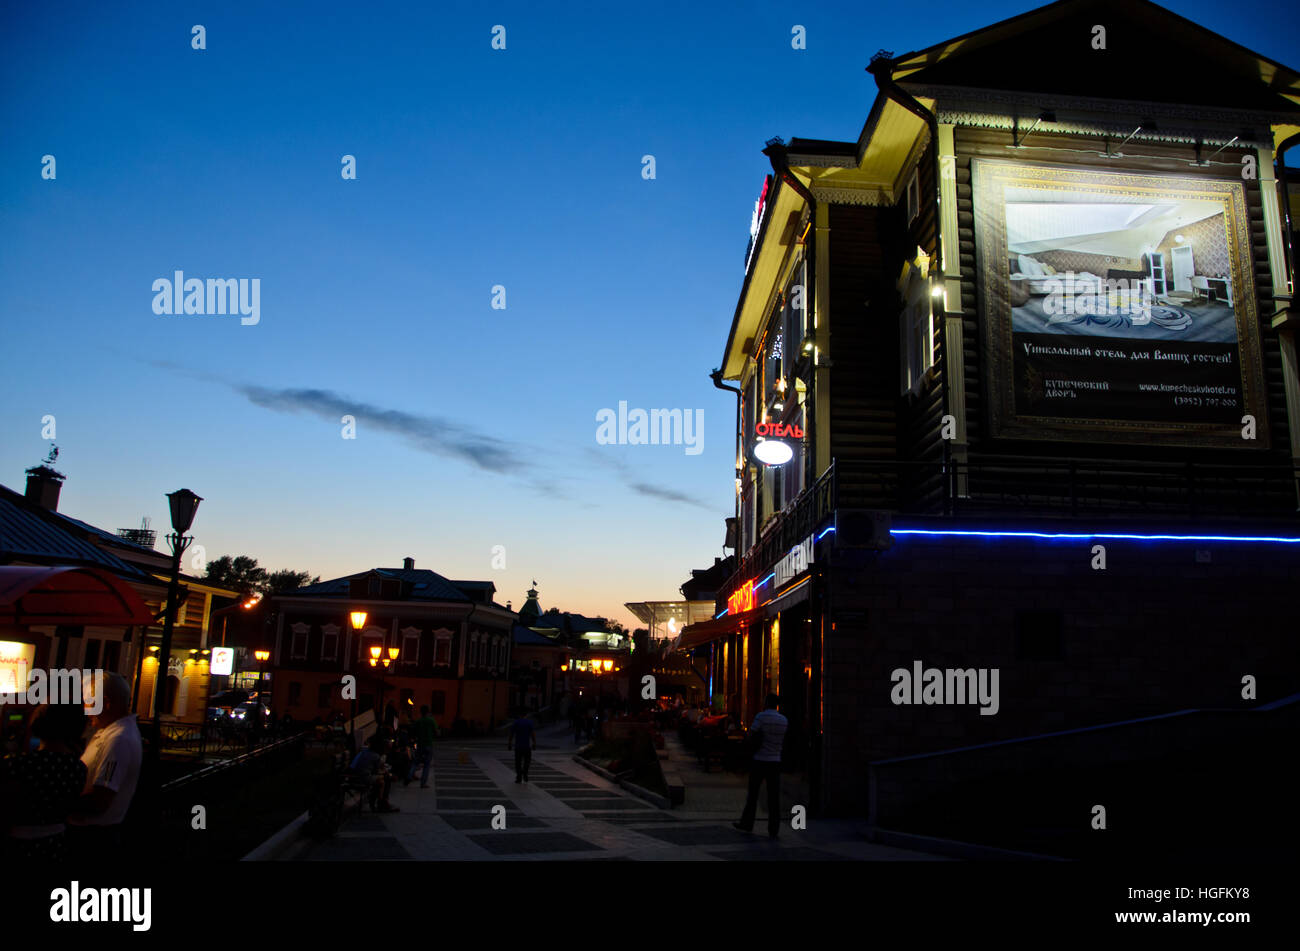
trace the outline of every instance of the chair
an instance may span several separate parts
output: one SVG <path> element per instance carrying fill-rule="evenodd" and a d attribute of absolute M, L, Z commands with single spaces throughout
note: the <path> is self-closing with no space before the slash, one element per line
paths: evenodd
<path fill-rule="evenodd" d="M 1202 291 L 1208 301 L 1211 293 L 1208 277 L 1199 275 L 1195 275 L 1191 277 L 1191 285 L 1193 290 L 1193 294 L 1198 296 Z"/>

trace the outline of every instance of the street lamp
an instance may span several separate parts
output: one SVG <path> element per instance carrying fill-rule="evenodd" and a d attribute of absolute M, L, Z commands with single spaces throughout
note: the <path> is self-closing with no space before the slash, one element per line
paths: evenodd
<path fill-rule="evenodd" d="M 264 667 L 270 656 L 270 650 L 260 649 L 254 651 L 254 655 L 259 664 L 259 701 L 264 699 L 263 694 L 265 693 L 264 674 Z"/>
<path fill-rule="evenodd" d="M 369 660 L 371 668 L 379 668 L 381 684 L 376 716 L 377 720 L 383 716 L 384 704 L 384 695 L 386 691 L 386 671 L 399 657 L 400 649 L 396 647 L 387 648 L 387 656 L 382 656 L 384 652 L 380 646 L 376 645 L 369 648 L 371 656 Z"/>
<path fill-rule="evenodd" d="M 166 686 L 166 675 L 169 663 L 175 618 L 179 608 L 180 568 L 181 556 L 193 540 L 193 536 L 185 535 L 193 523 L 201 498 L 186 488 L 167 494 L 174 532 L 165 537 L 172 550 L 172 561 L 166 614 L 154 685 L 154 716 L 155 758 L 161 758 L 161 715 Z"/>
<path fill-rule="evenodd" d="M 357 632 L 358 642 L 368 616 L 366 611 L 352 611 L 349 616 L 353 630 Z M 356 704 L 357 704 L 355 685 L 354 684 L 352 702 L 352 716 L 349 725 L 349 734 L 355 736 L 355 721 L 357 714 Z M 352 665 L 351 656 L 347 664 Z"/>

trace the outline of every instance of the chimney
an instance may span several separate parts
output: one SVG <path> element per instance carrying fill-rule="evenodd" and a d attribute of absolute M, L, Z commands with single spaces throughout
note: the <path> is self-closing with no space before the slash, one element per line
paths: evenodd
<path fill-rule="evenodd" d="M 49 511 L 56 512 L 63 482 L 66 477 L 45 464 L 25 470 L 28 477 L 25 493 L 25 497 Z"/>
<path fill-rule="evenodd" d="M 406 557 L 403 561 L 403 566 L 404 570 L 413 570 L 415 566 L 414 559 L 410 557 Z"/>

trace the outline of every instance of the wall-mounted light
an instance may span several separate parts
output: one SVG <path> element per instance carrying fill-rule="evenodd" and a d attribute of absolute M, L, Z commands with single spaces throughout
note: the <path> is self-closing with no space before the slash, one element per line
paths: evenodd
<path fill-rule="evenodd" d="M 783 465 L 791 460 L 794 454 L 791 446 L 784 441 L 769 439 L 759 439 L 753 450 L 755 458 L 769 466 Z"/>
<path fill-rule="evenodd" d="M 1175 235 L 1175 242 L 1179 244 L 1185 243 L 1186 238 L 1181 234 Z"/>

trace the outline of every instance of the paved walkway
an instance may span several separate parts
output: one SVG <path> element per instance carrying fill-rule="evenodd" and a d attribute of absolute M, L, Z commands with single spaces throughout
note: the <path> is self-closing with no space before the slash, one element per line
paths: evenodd
<path fill-rule="evenodd" d="M 572 760 L 577 748 L 564 725 L 540 732 L 527 784 L 514 783 L 513 754 L 504 748 L 504 740 L 447 742 L 436 749 L 429 789 L 395 784 L 390 800 L 401 812 L 349 817 L 338 835 L 326 841 L 300 840 L 282 858 L 308 861 L 413 860 L 936 860 L 933 855 L 873 844 L 867 840 L 861 822 L 810 819 L 807 830 L 790 830 L 788 821 L 777 841 L 731 828 L 743 805 L 743 777 L 714 773 L 708 787 L 694 770 L 687 775 L 687 802 L 672 811 L 657 809 Z M 506 829 L 493 829 L 493 812 L 504 806 Z M 756 829 L 765 830 L 762 807 Z"/>

